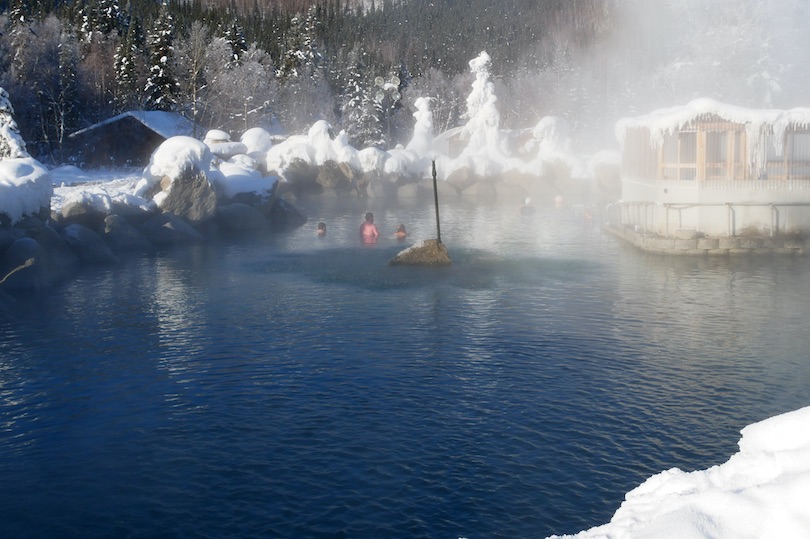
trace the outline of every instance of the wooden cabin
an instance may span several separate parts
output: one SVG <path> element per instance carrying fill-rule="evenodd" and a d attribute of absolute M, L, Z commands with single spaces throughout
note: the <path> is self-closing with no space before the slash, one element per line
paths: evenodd
<path fill-rule="evenodd" d="M 772 236 L 789 232 L 810 232 L 810 109 L 774 110 L 752 110 L 700 98 L 685 106 L 659 110 L 645 116 L 623 119 L 617 123 L 616 132 L 622 148 L 622 166 L 621 223 L 642 231 L 668 237 L 676 231 L 711 236 L 765 235 Z"/>
<path fill-rule="evenodd" d="M 90 167 L 145 166 L 156 148 L 167 139 L 174 136 L 194 136 L 194 123 L 179 114 L 160 111 L 129 111 L 110 118 L 73 133 L 69 136 L 84 166 Z"/>

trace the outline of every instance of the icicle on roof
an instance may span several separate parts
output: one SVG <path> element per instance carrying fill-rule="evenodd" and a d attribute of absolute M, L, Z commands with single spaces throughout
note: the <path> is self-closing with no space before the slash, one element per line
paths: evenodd
<path fill-rule="evenodd" d="M 661 147 L 666 136 L 681 130 L 692 122 L 710 116 L 715 116 L 727 121 L 745 126 L 749 152 L 752 157 L 752 164 L 762 165 L 765 161 L 767 154 L 765 141 L 769 141 L 774 146 L 778 153 L 782 153 L 783 136 L 788 127 L 810 128 L 810 108 L 796 108 L 788 110 L 768 109 L 749 109 L 721 102 L 708 98 L 698 98 L 683 106 L 658 109 L 646 115 L 632 118 L 624 118 L 618 121 L 615 127 L 615 133 L 619 143 L 623 149 L 628 130 L 645 128 L 650 132 L 650 146 Z"/>

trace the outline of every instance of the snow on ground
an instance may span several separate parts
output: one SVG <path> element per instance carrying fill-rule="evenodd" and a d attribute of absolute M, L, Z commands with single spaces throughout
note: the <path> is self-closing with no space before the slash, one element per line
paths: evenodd
<path fill-rule="evenodd" d="M 627 494 L 624 501 L 609 523 L 577 534 L 552 537 L 578 539 L 788 539 L 810 538 L 810 406 L 802 409 L 770 418 L 742 429 L 738 452 L 725 463 L 705 470 L 685 472 L 675 468 L 656 474 Z"/>
<path fill-rule="evenodd" d="M 58 212 L 64 204 L 71 200 L 82 200 L 90 202 L 92 206 L 103 210 L 110 201 L 120 202 L 128 205 L 148 207 L 149 202 L 142 198 L 134 195 L 137 184 L 141 181 L 143 169 L 102 169 L 90 171 L 85 171 L 72 166 L 64 166 L 50 170 L 51 178 L 53 182 L 53 195 L 51 199 L 51 209 Z"/>

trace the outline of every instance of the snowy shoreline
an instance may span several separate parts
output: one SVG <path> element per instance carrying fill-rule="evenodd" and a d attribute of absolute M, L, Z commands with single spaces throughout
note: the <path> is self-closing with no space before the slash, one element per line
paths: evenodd
<path fill-rule="evenodd" d="M 656 474 L 628 493 L 609 523 L 572 535 L 550 536 L 555 539 L 615 539 L 634 538 L 657 539 L 683 538 L 744 539 L 779 538 L 810 538 L 810 511 L 806 502 L 810 499 L 810 406 L 749 425 L 742 429 L 738 452 L 725 463 L 703 470 L 688 472 L 675 468 Z"/>

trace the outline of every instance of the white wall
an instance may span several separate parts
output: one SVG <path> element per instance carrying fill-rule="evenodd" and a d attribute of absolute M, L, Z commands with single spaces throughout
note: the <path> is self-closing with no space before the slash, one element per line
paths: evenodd
<path fill-rule="evenodd" d="M 810 232 L 810 181 L 785 182 L 756 180 L 741 182 L 654 181 L 625 178 L 622 183 L 622 224 L 631 225 L 663 236 L 671 235 L 678 229 L 687 229 L 718 237 L 758 233 L 764 235 L 791 232 Z"/>

